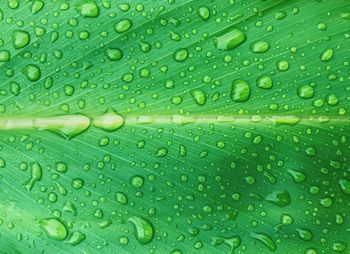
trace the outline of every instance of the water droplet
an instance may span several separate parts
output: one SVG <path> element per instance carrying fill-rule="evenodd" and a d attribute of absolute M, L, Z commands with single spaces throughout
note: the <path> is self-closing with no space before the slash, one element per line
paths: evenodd
<path fill-rule="evenodd" d="M 347 244 L 342 242 L 335 242 L 337 243 L 333 243 L 332 248 L 335 252 L 344 252 L 347 248 Z"/>
<path fill-rule="evenodd" d="M 331 48 L 327 49 L 322 53 L 320 57 L 323 62 L 327 62 L 331 60 L 333 57 L 334 53 L 333 49 L 329 49 Z"/>
<path fill-rule="evenodd" d="M 199 16 L 199 17 L 205 21 L 207 21 L 209 19 L 210 15 L 210 11 L 207 7 L 201 6 L 203 7 L 198 8 L 197 13 Z"/>
<path fill-rule="evenodd" d="M 99 16 L 99 9 L 95 2 L 96 1 L 91 0 L 87 0 L 83 3 L 81 3 L 77 5 L 77 8 L 81 16 L 82 16 L 85 18 L 95 18 Z"/>
<path fill-rule="evenodd" d="M 132 27 L 132 23 L 131 20 L 127 19 L 123 19 L 121 20 L 117 23 L 116 23 L 114 27 L 115 31 L 119 33 L 123 33 L 127 31 Z"/>
<path fill-rule="evenodd" d="M 248 100 L 250 96 L 250 87 L 248 83 L 246 81 L 242 80 L 235 80 L 234 82 L 233 80 L 231 91 L 231 99 L 236 102 L 243 102 Z"/>
<path fill-rule="evenodd" d="M 314 95 L 314 90 L 312 86 L 307 84 L 305 85 L 303 85 L 298 88 L 298 95 L 300 98 L 307 99 L 312 98 Z"/>
<path fill-rule="evenodd" d="M 56 171 L 63 173 L 67 172 L 67 168 L 68 170 L 66 163 L 62 162 L 58 162 L 57 164 L 56 162 Z"/>
<path fill-rule="evenodd" d="M 276 244 L 275 243 L 270 236 L 264 233 L 261 233 L 251 232 L 251 237 L 261 242 L 271 251 L 275 251 L 277 248 Z"/>
<path fill-rule="evenodd" d="M 152 224 L 147 220 L 143 218 L 135 216 L 131 217 L 127 220 L 130 222 L 134 225 L 134 234 L 136 239 L 139 243 L 144 245 L 150 243 L 152 240 L 154 233 Z"/>
<path fill-rule="evenodd" d="M 238 236 L 233 236 L 228 238 L 220 237 L 212 237 L 211 245 L 215 246 L 223 244 L 229 245 L 230 249 L 229 253 L 235 253 L 235 251 L 234 250 L 238 248 L 240 246 L 241 242 L 241 238 Z"/>
<path fill-rule="evenodd" d="M 44 219 L 39 222 L 40 226 L 50 238 L 61 241 L 65 239 L 67 236 L 67 230 L 65 226 L 60 220 L 53 218 L 51 219 Z"/>
<path fill-rule="evenodd" d="M 31 8 L 32 15 L 33 14 L 35 14 L 39 12 L 44 6 L 44 2 L 41 0 L 37 0 L 33 1 Z"/>
<path fill-rule="evenodd" d="M 340 187 L 342 191 L 346 194 L 349 194 L 350 196 L 350 181 L 346 179 L 340 179 L 339 182 Z"/>
<path fill-rule="evenodd" d="M 143 186 L 144 182 L 144 180 L 142 176 L 135 175 L 137 176 L 133 176 L 131 179 L 131 185 L 135 188 L 139 188 Z"/>
<path fill-rule="evenodd" d="M 9 51 L 7 50 L 1 50 L 0 53 L 0 62 L 6 62 L 10 61 L 11 56 Z"/>
<path fill-rule="evenodd" d="M 292 224 L 294 220 L 293 219 L 290 215 L 286 214 L 282 214 L 281 217 L 281 223 L 284 225 L 290 225 Z"/>
<path fill-rule="evenodd" d="M 114 131 L 120 128 L 124 123 L 124 119 L 113 110 L 108 110 L 107 112 L 102 115 L 98 116 L 94 118 L 92 124 L 96 127 L 104 130 L 109 132 Z"/>
<path fill-rule="evenodd" d="M 257 85 L 259 88 L 268 89 L 272 88 L 273 84 L 271 77 L 267 76 L 264 76 L 260 77 L 257 81 Z"/>
<path fill-rule="evenodd" d="M 80 178 L 75 178 L 74 180 L 73 178 L 71 184 L 74 189 L 81 189 L 84 185 L 84 180 Z"/>
<path fill-rule="evenodd" d="M 328 197 L 324 197 L 326 198 L 322 198 L 320 201 L 320 205 L 326 208 L 330 207 L 333 203 L 333 202 L 332 198 Z"/>
<path fill-rule="evenodd" d="M 25 76 L 31 81 L 34 82 L 38 81 L 41 77 L 41 72 L 40 68 L 36 65 L 32 64 L 29 64 L 24 67 L 22 71 Z"/>
<path fill-rule="evenodd" d="M 266 41 L 259 41 L 254 43 L 253 43 L 250 48 L 254 53 L 263 53 L 269 50 L 270 46 L 269 45 Z"/>
<path fill-rule="evenodd" d="M 33 187 L 36 182 L 41 180 L 42 176 L 42 169 L 39 163 L 35 162 L 34 162 L 31 167 L 31 177 L 24 185 L 25 188 L 30 191 Z"/>
<path fill-rule="evenodd" d="M 206 104 L 206 96 L 204 92 L 202 90 L 198 89 L 192 89 L 190 93 L 192 97 L 195 101 L 197 104 L 197 105 L 201 106 Z"/>
<path fill-rule="evenodd" d="M 300 238 L 305 241 L 311 241 L 313 237 L 313 235 L 311 231 L 306 229 L 298 228 L 296 229 Z"/>
<path fill-rule="evenodd" d="M 285 71 L 289 69 L 289 64 L 286 60 L 282 60 L 278 62 L 277 65 L 278 70 L 283 71 Z"/>
<path fill-rule="evenodd" d="M 29 33 L 23 30 L 14 30 L 12 34 L 13 47 L 16 49 L 18 49 L 22 48 L 26 46 L 30 43 L 30 37 Z"/>
<path fill-rule="evenodd" d="M 116 192 L 116 194 L 115 192 L 116 198 L 119 203 L 123 205 L 127 204 L 128 200 L 126 195 L 124 193 L 120 192 Z"/>
<path fill-rule="evenodd" d="M 105 54 L 108 58 L 108 59 L 112 61 L 116 61 L 120 60 L 123 56 L 123 54 L 121 50 L 117 48 L 107 48 L 105 52 Z"/>
<path fill-rule="evenodd" d="M 78 231 L 73 231 L 71 235 L 68 242 L 72 245 L 75 246 L 79 244 L 86 239 L 86 235 L 85 234 Z"/>
<path fill-rule="evenodd" d="M 232 29 L 220 36 L 214 38 L 214 45 L 217 49 L 224 50 L 224 51 L 231 50 L 237 47 L 243 43 L 246 39 L 246 36 L 244 32 L 237 28 L 232 28 Z"/>
<path fill-rule="evenodd" d="M 290 173 L 293 178 L 294 181 L 298 183 L 302 182 L 306 180 L 306 174 L 301 171 L 289 169 L 287 171 Z"/>
<path fill-rule="evenodd" d="M 301 121 L 301 118 L 297 116 L 289 115 L 291 116 L 274 116 L 270 118 L 269 118 L 276 126 L 283 125 L 291 125 L 291 126 L 295 125 Z"/>
<path fill-rule="evenodd" d="M 70 139 L 83 132 L 90 126 L 90 120 L 87 116 L 80 114 L 73 115 L 64 115 L 52 117 L 40 118 L 36 118 L 34 121 L 34 127 L 40 130 L 45 130 L 52 131 L 62 136 L 67 139 Z"/>
<path fill-rule="evenodd" d="M 182 62 L 186 60 L 188 56 L 188 53 L 186 49 L 180 49 L 176 51 L 173 56 L 175 61 L 180 62 Z"/>
<path fill-rule="evenodd" d="M 291 199 L 290 194 L 286 191 L 278 190 L 276 190 L 269 194 L 268 194 L 266 198 L 265 198 L 267 201 L 272 203 L 280 207 L 284 207 L 289 205 L 291 203 Z"/>

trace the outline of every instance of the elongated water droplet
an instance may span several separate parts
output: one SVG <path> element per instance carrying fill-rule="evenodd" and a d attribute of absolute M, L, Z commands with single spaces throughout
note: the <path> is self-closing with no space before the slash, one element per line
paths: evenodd
<path fill-rule="evenodd" d="M 291 116 L 274 116 L 270 118 L 269 118 L 276 126 L 283 125 L 295 125 L 301 121 L 301 118 L 297 116 L 289 115 Z"/>
<path fill-rule="evenodd" d="M 86 235 L 85 234 L 78 231 L 75 231 L 74 233 L 73 231 L 70 237 L 68 242 L 72 245 L 75 246 L 79 244 L 86 239 Z"/>
<path fill-rule="evenodd" d="M 346 179 L 340 179 L 339 182 L 340 187 L 342 191 L 346 194 L 349 194 L 350 196 L 350 181 Z"/>
<path fill-rule="evenodd" d="M 313 235 L 311 231 L 307 229 L 299 228 L 296 229 L 300 238 L 305 241 L 311 241 L 313 237 Z"/>
<path fill-rule="evenodd" d="M 261 242 L 271 251 L 275 251 L 277 248 L 276 244 L 275 243 L 270 236 L 264 233 L 260 233 L 252 232 L 251 235 L 251 237 Z"/>
<path fill-rule="evenodd" d="M 274 191 L 268 195 L 267 196 L 265 199 L 269 202 L 270 202 L 280 207 L 284 207 L 289 205 L 291 203 L 291 199 L 290 194 L 286 191 L 284 191 L 278 190 Z"/>
<path fill-rule="evenodd" d="M 100 116 L 95 117 L 93 120 L 92 124 L 96 127 L 104 130 L 109 132 L 114 131 L 120 128 L 124 123 L 124 119 L 113 110 L 109 110 L 104 114 Z"/>
<path fill-rule="evenodd" d="M 44 219 L 39 222 L 40 226 L 50 238 L 61 241 L 65 239 L 67 236 L 67 230 L 65 226 L 60 220 L 53 218 L 49 219 Z"/>
<path fill-rule="evenodd" d="M 226 50 L 231 50 L 237 47 L 243 43 L 246 39 L 246 36 L 244 32 L 237 28 L 232 28 L 232 29 L 220 36 L 214 38 L 214 46 L 218 49 L 228 51 Z"/>
<path fill-rule="evenodd" d="M 123 56 L 123 54 L 121 50 L 117 48 L 107 48 L 105 52 L 105 54 L 108 58 L 108 59 L 112 61 L 116 61 L 120 60 Z"/>
<path fill-rule="evenodd" d="M 31 12 L 34 14 L 38 13 L 44 6 L 44 2 L 41 0 L 35 0 L 32 4 L 31 8 Z"/>
<path fill-rule="evenodd" d="M 321 55 L 321 57 L 320 57 L 323 62 L 327 62 L 330 61 L 333 57 L 334 52 L 333 49 L 326 49 Z"/>
<path fill-rule="evenodd" d="M 134 234 L 136 239 L 139 243 L 144 245 L 150 243 L 152 240 L 154 233 L 152 224 L 147 220 L 143 218 L 134 216 L 128 219 L 134 226 Z"/>
<path fill-rule="evenodd" d="M 296 170 L 288 169 L 288 171 L 291 175 L 292 176 L 294 181 L 298 183 L 301 182 L 305 181 L 306 177 L 305 173 L 304 173 L 301 171 Z"/>
<path fill-rule="evenodd" d="M 263 53 L 269 50 L 270 46 L 269 45 L 266 41 L 259 41 L 254 43 L 253 43 L 250 48 L 254 53 Z"/>
<path fill-rule="evenodd" d="M 51 117 L 41 118 L 36 118 L 34 121 L 34 127 L 40 130 L 45 130 L 52 131 L 61 135 L 66 139 L 70 139 L 83 132 L 90 126 L 90 120 L 87 116 L 80 114 L 73 115 L 64 115 Z"/>
<path fill-rule="evenodd" d="M 204 92 L 202 90 L 198 89 L 192 89 L 190 93 L 192 97 L 195 101 L 197 104 L 197 105 L 201 106 L 206 104 L 206 96 Z"/>
<path fill-rule="evenodd" d="M 31 177 L 24 185 L 25 188 L 30 191 L 33 187 L 36 182 L 41 180 L 42 176 L 42 169 L 39 163 L 35 162 L 32 164 L 31 171 Z"/>

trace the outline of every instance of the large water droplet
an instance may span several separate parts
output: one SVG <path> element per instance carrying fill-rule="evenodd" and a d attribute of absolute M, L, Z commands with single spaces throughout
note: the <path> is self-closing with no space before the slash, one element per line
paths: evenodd
<path fill-rule="evenodd" d="M 198 89 L 192 89 L 190 93 L 192 97 L 195 101 L 197 104 L 197 105 L 201 106 L 206 104 L 206 96 L 204 92 L 202 90 Z"/>
<path fill-rule="evenodd" d="M 231 99 L 236 102 L 243 102 L 248 100 L 250 96 L 250 87 L 248 83 L 246 81 L 242 80 L 235 80 L 234 82 L 233 80 L 231 91 Z"/>
<path fill-rule="evenodd" d="M 29 80 L 33 82 L 35 82 L 39 80 L 41 76 L 41 72 L 40 68 L 36 65 L 32 64 L 29 64 L 24 67 L 22 71 L 28 79 Z"/>
<path fill-rule="evenodd" d="M 128 220 L 134 225 L 134 231 L 135 237 L 139 243 L 143 244 L 144 245 L 150 243 L 152 240 L 154 233 L 152 224 L 147 220 L 143 218 L 135 216 L 128 218 Z"/>
<path fill-rule="evenodd" d="M 124 119 L 113 110 L 109 110 L 104 114 L 100 116 L 95 117 L 92 122 L 95 127 L 102 129 L 109 132 L 114 131 L 120 128 L 124 123 Z"/>
<path fill-rule="evenodd" d="M 312 86 L 307 84 L 305 85 L 303 85 L 298 88 L 298 95 L 300 98 L 307 99 L 312 98 L 314 95 L 314 90 Z"/>
<path fill-rule="evenodd" d="M 53 218 L 49 219 L 44 219 L 40 221 L 40 226 L 45 232 L 49 237 L 53 239 L 62 241 L 63 240 L 67 237 L 67 230 L 65 226 L 60 220 Z"/>
<path fill-rule="evenodd" d="M 121 20 L 117 23 L 116 23 L 114 27 L 116 32 L 121 33 L 128 31 L 132 26 L 132 24 L 131 20 L 127 19 L 123 19 Z"/>
<path fill-rule="evenodd" d="M 206 21 L 208 20 L 210 16 L 210 12 L 209 8 L 203 6 L 199 8 L 198 7 L 197 13 L 201 19 L 204 19 L 202 20 Z"/>
<path fill-rule="evenodd" d="M 223 50 L 228 51 L 226 50 L 231 50 L 237 47 L 243 43 L 246 39 L 246 36 L 244 32 L 237 28 L 232 28 L 232 29 L 220 36 L 214 38 L 214 44 L 217 49 Z"/>
<path fill-rule="evenodd" d="M 14 30 L 12 34 L 13 47 L 16 49 L 18 49 L 22 48 L 26 46 L 30 43 L 30 37 L 29 33 L 23 30 Z"/>
<path fill-rule="evenodd" d="M 95 18 L 99 16 L 99 9 L 94 0 L 89 0 L 82 3 L 78 4 L 77 8 L 81 16 L 85 17 L 86 18 Z"/>
<path fill-rule="evenodd" d="M 269 50 L 270 46 L 269 45 L 266 41 L 260 41 L 253 43 L 250 48 L 253 52 L 258 53 L 263 53 Z"/>
<path fill-rule="evenodd" d="M 290 194 L 286 191 L 276 190 L 274 191 L 268 195 L 267 196 L 265 199 L 269 202 L 270 202 L 280 207 L 284 207 L 289 205 L 291 203 L 291 199 Z"/>
<path fill-rule="evenodd" d="M 264 233 L 260 233 L 252 232 L 251 235 L 251 237 L 261 242 L 271 251 L 275 251 L 277 248 L 276 244 L 275 243 L 270 236 Z"/>
<path fill-rule="evenodd" d="M 180 49 L 176 51 L 173 56 L 175 61 L 180 62 L 182 62 L 186 60 L 188 56 L 188 51 L 185 49 Z"/>
<path fill-rule="evenodd" d="M 90 120 L 87 116 L 80 114 L 76 114 L 74 115 L 64 115 L 51 117 L 41 118 L 36 118 L 34 121 L 34 127 L 40 130 L 45 130 L 52 131 L 61 135 L 66 139 L 70 139 L 83 132 L 88 128 L 90 124 Z"/>

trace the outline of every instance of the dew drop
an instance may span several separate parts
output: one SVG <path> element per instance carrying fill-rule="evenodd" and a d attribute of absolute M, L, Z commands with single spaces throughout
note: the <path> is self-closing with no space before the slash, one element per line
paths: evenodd
<path fill-rule="evenodd" d="M 147 220 L 143 218 L 135 216 L 131 217 L 127 220 L 130 222 L 134 225 L 134 234 L 136 239 L 140 244 L 144 245 L 150 243 L 152 240 L 154 233 L 153 227 L 151 223 Z"/>
<path fill-rule="evenodd" d="M 119 33 L 123 33 L 127 31 L 132 27 L 132 23 L 131 20 L 127 19 L 123 19 L 121 20 L 117 23 L 116 23 L 114 27 L 115 31 Z"/>
<path fill-rule="evenodd" d="M 198 89 L 192 89 L 190 93 L 192 97 L 195 101 L 197 105 L 201 106 L 206 104 L 206 96 L 204 92 L 202 90 Z"/>
<path fill-rule="evenodd" d="M 18 49 L 22 48 L 26 46 L 30 43 L 30 37 L 29 33 L 23 30 L 14 30 L 12 34 L 13 47 L 16 49 Z"/>
<path fill-rule="evenodd" d="M 269 50 L 270 46 L 269 45 L 266 41 L 260 41 L 253 43 L 250 48 L 252 52 L 257 53 L 263 53 Z"/>
<path fill-rule="evenodd" d="M 248 100 L 250 96 L 250 87 L 248 83 L 246 81 L 242 80 L 237 80 L 233 81 L 231 89 L 231 99 L 236 102 L 243 102 Z"/>
<path fill-rule="evenodd" d="M 246 39 L 246 37 L 245 33 L 241 30 L 237 28 L 232 28 L 232 29 L 220 36 L 214 38 L 214 45 L 217 49 L 227 51 L 227 50 L 231 50 L 237 47 L 243 43 Z"/>
<path fill-rule="evenodd" d="M 65 239 L 67 236 L 67 230 L 65 226 L 60 220 L 53 218 L 49 219 L 44 219 L 39 222 L 40 226 L 50 238 L 61 241 Z"/>
<path fill-rule="evenodd" d="M 36 65 L 32 64 L 28 64 L 30 65 L 26 65 L 22 70 L 23 74 L 31 81 L 34 82 L 38 81 L 41 77 L 41 72 L 40 68 Z"/>
<path fill-rule="evenodd" d="M 102 115 L 98 116 L 94 118 L 92 124 L 96 127 L 109 132 L 114 131 L 120 128 L 124 123 L 124 119 L 113 110 L 108 110 L 107 112 Z"/>
<path fill-rule="evenodd" d="M 208 20 L 210 16 L 210 12 L 209 8 L 203 6 L 199 8 L 198 7 L 197 13 L 199 17 L 205 21 L 207 21 Z"/>

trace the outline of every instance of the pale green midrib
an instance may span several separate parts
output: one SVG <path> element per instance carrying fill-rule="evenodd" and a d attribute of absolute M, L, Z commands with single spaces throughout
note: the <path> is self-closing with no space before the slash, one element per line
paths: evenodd
<path fill-rule="evenodd" d="M 257 123 L 267 121 L 277 124 L 287 124 L 292 125 L 300 122 L 309 123 L 320 123 L 333 122 L 350 123 L 350 117 L 344 116 L 311 115 L 192 115 L 186 116 L 173 114 L 175 115 L 151 115 L 129 116 L 123 117 L 124 121 L 124 125 L 160 124 L 202 124 L 238 123 L 250 122 Z M 6 117 L 0 118 L 0 130 L 31 129 L 45 129 L 56 128 L 61 126 L 70 127 L 76 127 L 83 126 L 87 127 L 94 121 L 95 117 L 89 117 L 82 114 L 73 114 L 69 115 L 65 115 L 42 117 Z"/>

